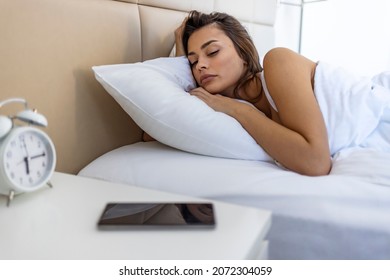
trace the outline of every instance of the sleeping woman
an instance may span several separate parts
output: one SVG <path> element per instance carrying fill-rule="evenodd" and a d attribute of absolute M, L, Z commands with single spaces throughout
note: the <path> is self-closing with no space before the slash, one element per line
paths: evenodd
<path fill-rule="evenodd" d="M 331 109 L 343 111 L 348 110 L 344 105 L 329 103 L 329 98 L 337 88 L 343 88 L 351 79 L 348 75 L 337 69 L 329 68 L 326 64 L 320 65 L 286 48 L 274 48 L 264 56 L 262 68 L 258 53 L 245 28 L 233 17 L 223 13 L 204 14 L 193 10 L 175 32 L 177 56 L 185 55 L 188 59 L 198 87 L 190 92 L 217 111 L 225 113 L 236 119 L 265 151 L 276 161 L 286 168 L 302 174 L 313 176 L 329 174 L 332 165 L 331 156 L 340 149 L 349 146 L 363 145 L 377 127 L 385 110 L 387 110 L 387 124 L 389 124 L 390 93 L 383 87 L 386 92 L 379 92 L 377 101 L 368 101 L 372 103 L 367 116 L 361 118 L 364 123 L 358 126 L 370 126 L 357 133 L 353 123 L 340 121 L 339 116 L 332 114 L 324 120 L 325 110 Z M 359 108 L 355 108 L 355 113 L 345 117 L 359 123 Z M 351 102 L 363 102 L 373 94 L 358 94 L 360 99 Z M 343 140 L 343 126 L 354 135 Z M 321 93 L 320 102 L 317 97 L 316 86 L 318 78 L 318 91 L 329 91 L 329 93 Z M 327 81 L 328 72 L 337 77 L 335 81 Z M 328 135 L 331 124 L 335 135 Z M 390 83 L 390 76 L 388 72 L 385 82 Z M 372 92 L 373 87 L 370 81 L 368 91 Z M 237 102 L 238 98 L 248 102 Z M 326 105 L 320 107 L 321 102 Z M 389 145 L 386 150 L 390 151 Z"/>

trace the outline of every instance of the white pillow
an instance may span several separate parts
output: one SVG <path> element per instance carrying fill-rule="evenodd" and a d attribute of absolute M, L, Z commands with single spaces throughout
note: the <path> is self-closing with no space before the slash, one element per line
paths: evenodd
<path fill-rule="evenodd" d="M 189 152 L 210 156 L 240 159 L 270 161 L 272 160 L 240 124 L 237 120 L 223 113 L 217 112 L 196 97 L 192 96 L 187 92 L 196 86 L 188 61 L 185 57 L 165 57 L 138 63 L 96 66 L 92 67 L 96 78 L 111 95 L 143 130 L 160 142 L 172 147 Z"/>

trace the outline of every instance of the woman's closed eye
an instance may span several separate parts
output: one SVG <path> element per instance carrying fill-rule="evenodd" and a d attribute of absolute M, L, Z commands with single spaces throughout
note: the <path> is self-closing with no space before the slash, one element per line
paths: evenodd
<path fill-rule="evenodd" d="M 189 61 L 191 67 L 194 67 L 196 65 L 198 61 Z"/>
<path fill-rule="evenodd" d="M 208 56 L 212 56 L 216 55 L 219 51 L 220 50 L 217 50 L 210 52 L 206 55 Z"/>
<path fill-rule="evenodd" d="M 207 54 L 208 57 L 212 57 L 218 54 L 219 50 L 220 49 L 213 51 L 212 51 L 208 53 Z M 190 62 L 190 66 L 192 67 L 196 66 L 196 65 L 198 62 L 198 60 L 193 60 L 195 61 L 188 61 Z"/>

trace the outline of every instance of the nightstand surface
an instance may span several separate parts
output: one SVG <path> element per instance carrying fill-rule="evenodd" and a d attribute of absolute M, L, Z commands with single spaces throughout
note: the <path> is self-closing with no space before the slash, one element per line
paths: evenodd
<path fill-rule="evenodd" d="M 264 239 L 270 226 L 271 220 L 271 212 L 211 200 L 215 207 L 216 225 L 213 229 L 144 229 L 111 231 L 102 231 L 97 228 L 97 222 L 107 202 L 193 202 L 206 200 L 132 186 L 119 184 L 56 172 L 52 179 L 53 188 L 45 188 L 33 193 L 27 193 L 16 196 L 9 207 L 6 206 L 6 197 L 0 196 L 0 259 L 168 259 L 252 259 L 260 257 L 266 257 L 267 243 Z"/>

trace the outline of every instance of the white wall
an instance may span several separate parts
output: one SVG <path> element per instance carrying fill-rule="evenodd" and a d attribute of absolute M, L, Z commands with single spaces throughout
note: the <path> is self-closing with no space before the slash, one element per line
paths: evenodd
<path fill-rule="evenodd" d="M 372 75 L 385 70 L 390 70 L 390 0 L 328 0 L 323 2 L 307 3 L 304 8 L 302 43 L 301 53 L 313 60 L 325 60 L 331 63 L 345 67 L 358 74 L 365 75 Z M 276 42 L 277 46 L 283 46 L 298 50 L 299 15 L 300 9 L 296 7 L 280 4 L 276 26 Z M 300 0 L 284 0 L 288 1 L 296 1 Z"/>

